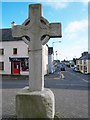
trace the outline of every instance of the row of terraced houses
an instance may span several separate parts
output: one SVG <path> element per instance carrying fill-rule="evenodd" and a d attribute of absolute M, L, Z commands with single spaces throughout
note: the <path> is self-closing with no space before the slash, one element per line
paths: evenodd
<path fill-rule="evenodd" d="M 76 60 L 76 63 L 77 67 L 81 73 L 86 74 L 90 74 L 90 54 L 87 52 L 83 52 L 80 58 Z"/>

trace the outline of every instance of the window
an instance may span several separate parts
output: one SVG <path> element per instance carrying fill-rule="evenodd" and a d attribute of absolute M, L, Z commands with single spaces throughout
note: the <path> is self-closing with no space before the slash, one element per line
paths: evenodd
<path fill-rule="evenodd" d="M 4 49 L 0 49 L 0 55 L 4 55 Z"/>
<path fill-rule="evenodd" d="M 4 70 L 4 62 L 0 62 L 0 70 Z"/>
<path fill-rule="evenodd" d="M 86 60 L 84 60 L 84 64 L 86 64 Z"/>
<path fill-rule="evenodd" d="M 77 69 L 79 70 L 79 65 L 77 65 Z"/>
<path fill-rule="evenodd" d="M 16 55 L 17 53 L 17 48 L 13 48 L 13 55 Z"/>
<path fill-rule="evenodd" d="M 84 72 L 87 72 L 87 66 L 84 66 Z"/>
<path fill-rule="evenodd" d="M 22 71 L 29 71 L 29 63 L 28 59 L 22 59 L 21 62 L 21 67 Z"/>
<path fill-rule="evenodd" d="M 81 69 L 82 71 L 82 67 L 81 65 Z"/>
<path fill-rule="evenodd" d="M 80 64 L 82 64 L 82 60 L 80 60 Z"/>

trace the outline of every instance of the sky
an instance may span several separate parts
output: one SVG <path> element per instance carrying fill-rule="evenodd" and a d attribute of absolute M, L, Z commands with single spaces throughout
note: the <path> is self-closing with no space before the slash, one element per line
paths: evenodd
<path fill-rule="evenodd" d="M 45 0 L 45 2 L 42 0 L 37 0 L 37 2 L 33 0 L 32 1 L 34 2 L 29 2 L 29 0 L 23 1 L 17 0 L 20 2 L 13 1 L 15 0 L 8 1 L 2 0 L 2 2 L 0 4 L 0 9 L 0 13 L 2 13 L 0 20 L 2 20 L 0 23 L 2 23 L 0 26 L 2 28 L 11 28 L 11 22 L 14 21 L 15 21 L 17 25 L 21 25 L 28 17 L 28 5 L 31 4 L 41 3 L 42 4 L 43 16 L 45 18 L 50 22 L 48 23 L 55 23 L 60 22 L 62 25 L 62 38 L 51 38 L 47 43 L 49 47 L 54 47 L 54 59 L 64 60 L 71 60 L 74 58 L 78 58 L 80 57 L 82 52 L 87 51 L 88 51 L 88 4 L 87 0 L 83 0 L 77 1 L 71 0 L 73 1 L 66 0 L 62 2 L 62 0 Z M 56 54 L 56 50 L 57 52 L 57 57 Z M 60 41 L 62 42 L 59 42 Z"/>

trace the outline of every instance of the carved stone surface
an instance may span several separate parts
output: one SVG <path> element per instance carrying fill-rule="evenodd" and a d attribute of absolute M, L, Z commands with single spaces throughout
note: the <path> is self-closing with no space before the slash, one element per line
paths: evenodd
<path fill-rule="evenodd" d="M 22 25 L 17 25 L 12 27 L 12 33 L 13 37 L 21 37 L 25 42 L 26 43 L 27 43 L 29 47 L 29 52 L 30 50 L 29 55 L 29 84 L 30 90 L 34 91 L 38 90 L 42 91 L 44 88 L 44 81 L 43 66 L 44 62 L 43 61 L 43 53 L 42 49 L 43 45 L 47 43 L 50 38 L 56 37 L 60 37 L 62 36 L 61 33 L 61 23 L 50 23 L 43 17 L 42 16 L 42 8 L 41 4 L 33 4 L 29 6 L 29 16 Z"/>
<path fill-rule="evenodd" d="M 55 106 L 54 95 L 50 89 L 45 89 L 42 91 L 41 92 L 39 91 L 30 92 L 29 89 L 29 87 L 26 87 L 23 89 L 17 94 L 16 99 L 16 107 L 17 117 L 20 118 L 54 118 L 55 108 Z"/>
<path fill-rule="evenodd" d="M 43 45 L 47 43 L 50 38 L 55 37 L 61 37 L 61 23 L 50 23 L 43 17 L 42 16 L 42 8 L 41 4 L 33 4 L 29 6 L 29 16 L 22 25 L 17 25 L 12 27 L 12 33 L 13 37 L 22 38 L 28 46 L 29 48 L 29 87 L 24 89 L 16 95 L 16 110 L 17 118 L 54 118 L 55 110 L 55 105 L 54 96 L 53 92 L 49 89 L 44 89 L 44 81 L 43 66 L 44 62 L 43 53 Z"/>

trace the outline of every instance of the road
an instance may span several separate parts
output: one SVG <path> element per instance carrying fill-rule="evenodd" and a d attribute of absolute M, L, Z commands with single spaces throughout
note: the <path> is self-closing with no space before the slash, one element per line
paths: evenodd
<path fill-rule="evenodd" d="M 48 87 L 54 88 L 65 89 L 72 89 L 76 90 L 74 89 L 79 90 L 77 89 L 82 90 L 89 90 L 90 89 L 89 86 L 90 80 L 89 79 L 90 75 L 84 75 L 78 72 L 72 71 L 74 70 L 70 68 L 66 68 L 66 70 L 67 71 L 63 72 L 65 78 L 64 79 L 60 79 L 59 74 L 61 73 L 56 73 L 56 76 L 53 76 L 53 79 L 49 81 L 48 79 L 48 82 L 46 78 L 46 81 L 45 86 Z"/>
<path fill-rule="evenodd" d="M 45 76 L 45 87 L 52 88 L 67 89 L 74 89 L 79 90 L 77 89 L 85 90 L 89 90 L 90 88 L 89 89 L 90 78 L 89 80 L 90 76 L 90 75 L 84 75 L 80 73 L 76 72 L 75 72 L 70 68 L 66 68 L 66 71 L 64 72 L 63 73 L 65 77 L 64 79 L 60 79 L 60 74 L 61 73 L 57 72 L 54 74 L 47 76 Z M 22 88 L 26 86 L 28 86 L 28 78 L 25 80 L 22 76 L 22 80 L 20 79 L 19 81 L 19 78 L 17 76 L 9 80 L 6 79 L 9 79 L 7 75 L 4 79 L 3 77 L 3 80 L 2 85 L 3 89 L 10 88 L 8 89 L 13 88 Z"/>
<path fill-rule="evenodd" d="M 60 113 L 64 118 L 88 118 L 88 96 L 89 84 L 88 86 L 89 80 L 90 75 L 84 75 L 80 73 L 75 72 L 70 68 L 66 68 L 66 71 L 63 73 L 65 77 L 66 78 L 62 79 L 61 80 L 59 72 L 57 72 L 54 74 L 49 75 L 45 76 L 45 87 L 49 88 L 54 92 L 56 104 L 56 112 Z M 15 114 L 15 97 L 18 91 L 22 88 L 26 86 L 28 86 L 28 78 L 24 79 L 18 79 L 18 77 L 14 77 L 13 79 L 9 80 L 8 77 L 3 77 L 2 84 L 2 97 L 3 115 L 6 116 L 10 115 L 11 116 Z"/>

